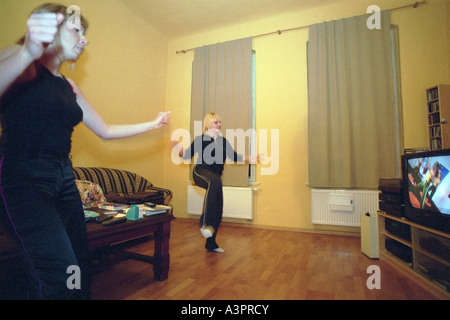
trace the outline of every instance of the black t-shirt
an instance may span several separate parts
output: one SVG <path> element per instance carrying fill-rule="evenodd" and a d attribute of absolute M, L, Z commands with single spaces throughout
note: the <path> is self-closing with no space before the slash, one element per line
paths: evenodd
<path fill-rule="evenodd" d="M 220 175 L 223 173 L 225 160 L 228 158 L 234 161 L 243 161 L 243 157 L 235 152 L 230 143 L 222 136 L 218 136 L 215 141 L 212 137 L 205 134 L 195 138 L 191 145 L 186 151 L 183 157 L 186 160 L 193 157 L 197 152 L 198 156 L 196 163 L 201 164 L 206 166 L 213 171 Z"/>
<path fill-rule="evenodd" d="M 29 82 L 12 86 L 0 101 L 0 116 L 2 132 L 0 140 L 0 152 L 10 155 L 33 154 L 41 154 L 53 156 L 67 156 L 71 149 L 71 137 L 74 127 L 82 121 L 83 113 L 76 101 L 76 95 L 67 79 L 55 76 L 46 68 L 40 64 L 36 64 L 37 73 L 35 78 Z"/>

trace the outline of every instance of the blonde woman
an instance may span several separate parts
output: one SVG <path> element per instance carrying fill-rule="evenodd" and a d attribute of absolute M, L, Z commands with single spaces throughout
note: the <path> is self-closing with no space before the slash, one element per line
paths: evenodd
<path fill-rule="evenodd" d="M 66 78 L 58 72 L 63 61 L 76 61 L 88 44 L 85 36 L 88 26 L 87 20 L 82 15 L 78 25 L 70 20 L 72 14 L 66 6 L 58 4 L 45 4 L 35 9 L 28 19 L 26 35 L 15 45 L 0 51 L 0 115 L 2 131 L 0 145 L 1 149 L 0 172 L 0 218 L 16 237 L 28 276 L 25 286 L 26 291 L 14 297 L 21 299 L 86 299 L 90 297 L 89 264 L 84 214 L 78 191 L 74 182 L 69 154 L 71 149 L 71 136 L 74 126 L 81 122 L 103 139 L 123 138 L 159 128 L 168 123 L 168 113 L 160 113 L 155 120 L 131 125 L 107 125 L 90 104 L 74 81 Z M 76 274 L 81 277 L 81 287 L 69 288 L 67 284 L 71 274 L 67 270 L 81 271 Z"/>
<path fill-rule="evenodd" d="M 249 161 L 251 157 L 239 155 L 234 151 L 230 143 L 221 135 L 221 117 L 215 113 L 208 113 L 203 120 L 203 128 L 201 136 L 196 137 L 188 149 L 184 150 L 180 147 L 179 156 L 186 160 L 192 158 L 196 153 L 199 155 L 193 170 L 193 178 L 196 185 L 206 190 L 203 208 L 203 213 L 200 219 L 200 230 L 202 234 L 206 239 L 205 248 L 209 251 L 223 253 L 224 251 L 216 242 L 217 233 L 222 219 L 223 209 L 223 196 L 221 176 L 223 172 L 225 160 L 228 158 L 236 162 Z"/>

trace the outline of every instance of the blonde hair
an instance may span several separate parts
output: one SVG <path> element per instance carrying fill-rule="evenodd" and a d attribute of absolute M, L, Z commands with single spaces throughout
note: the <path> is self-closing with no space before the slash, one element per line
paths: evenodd
<path fill-rule="evenodd" d="M 204 118 L 203 122 L 203 126 L 202 133 L 203 134 L 208 130 L 211 128 L 211 123 L 215 121 L 221 121 L 221 118 L 219 114 L 215 113 L 208 113 Z"/>
<path fill-rule="evenodd" d="M 63 22 L 59 25 L 58 30 L 53 43 L 56 48 L 58 55 L 65 60 L 65 58 L 62 52 L 61 42 L 60 35 L 60 31 L 63 25 L 65 25 L 69 19 L 73 14 L 72 12 L 68 11 L 68 7 L 64 5 L 56 3 L 44 3 L 33 10 L 30 15 L 44 13 L 48 13 L 63 14 L 64 18 Z M 87 19 L 82 15 L 80 15 L 80 23 L 84 33 L 86 32 L 89 27 L 89 23 Z M 24 36 L 16 42 L 18 43 L 16 44 L 23 45 L 25 41 L 25 36 Z"/>

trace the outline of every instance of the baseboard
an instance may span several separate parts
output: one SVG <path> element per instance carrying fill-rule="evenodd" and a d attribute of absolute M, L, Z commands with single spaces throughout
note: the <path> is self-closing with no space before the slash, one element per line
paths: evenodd
<path fill-rule="evenodd" d="M 330 235 L 344 236 L 355 237 L 360 237 L 360 232 L 358 231 L 353 232 L 347 231 L 328 230 L 314 229 L 294 228 L 286 227 L 268 226 L 258 225 L 251 223 L 244 223 L 246 222 L 240 223 L 236 222 L 222 221 L 221 224 L 223 226 L 228 226 L 248 228 L 269 230 L 284 231 L 319 234 Z M 182 220 L 189 220 L 193 222 L 198 223 L 198 219 L 187 217 L 189 218 L 176 218 Z"/>

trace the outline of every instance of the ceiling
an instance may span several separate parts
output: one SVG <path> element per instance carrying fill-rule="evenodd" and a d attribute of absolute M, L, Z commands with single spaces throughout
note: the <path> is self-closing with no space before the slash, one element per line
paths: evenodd
<path fill-rule="evenodd" d="M 118 0 L 140 17 L 150 22 L 151 25 L 163 34 L 172 38 L 205 30 L 257 19 L 270 15 L 278 14 L 301 9 L 307 9 L 341 1 L 343 0 Z"/>

